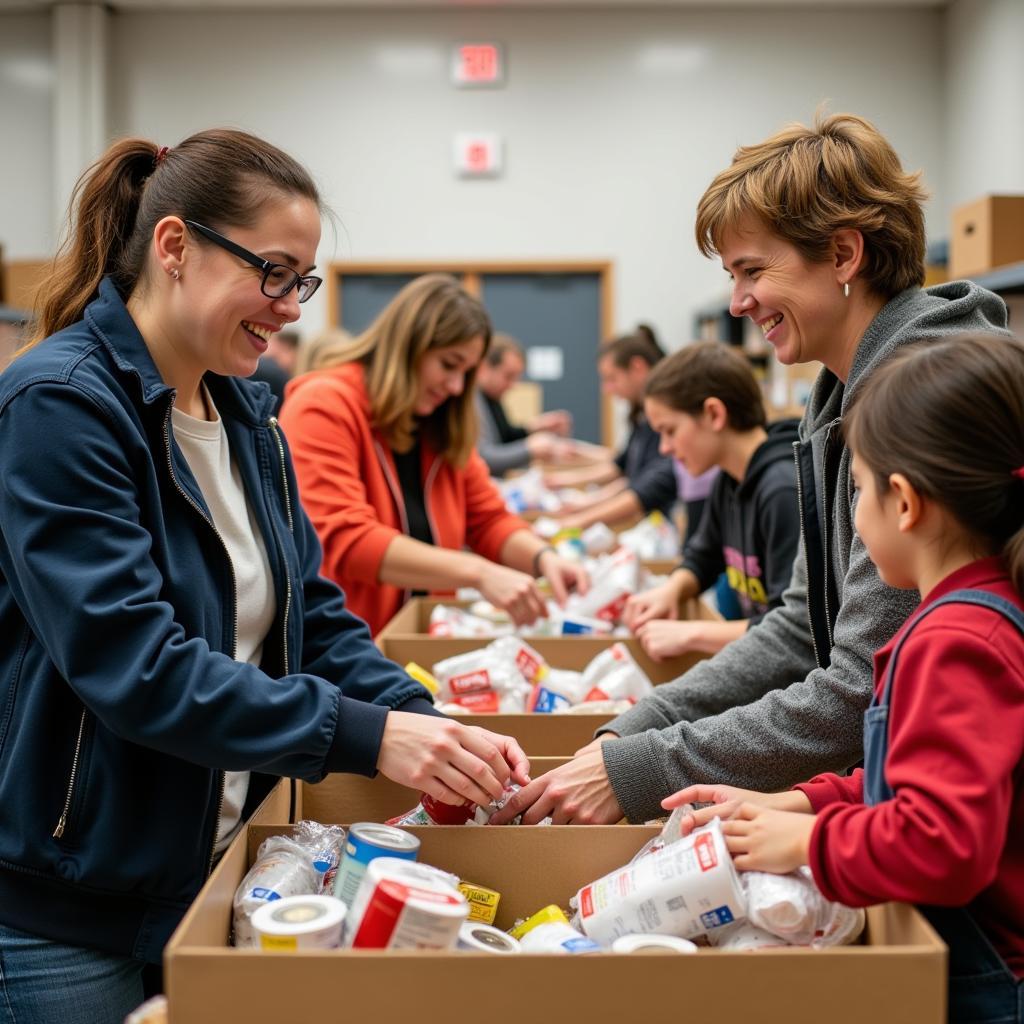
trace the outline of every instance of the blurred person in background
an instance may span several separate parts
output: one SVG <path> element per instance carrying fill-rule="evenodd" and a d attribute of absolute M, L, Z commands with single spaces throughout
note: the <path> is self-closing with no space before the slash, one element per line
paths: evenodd
<path fill-rule="evenodd" d="M 584 529 L 599 521 L 609 525 L 626 524 L 657 509 L 669 519 L 677 496 L 677 481 L 670 456 L 661 454 L 659 437 L 646 420 L 643 408 L 644 389 L 651 370 L 665 356 L 652 329 L 644 324 L 631 333 L 602 343 L 598 353 L 598 370 L 604 392 L 629 403 L 630 434 L 625 446 L 614 459 L 589 466 L 552 472 L 546 478 L 547 485 L 555 489 L 601 485 L 598 490 L 581 495 L 554 516 L 564 528 Z"/>

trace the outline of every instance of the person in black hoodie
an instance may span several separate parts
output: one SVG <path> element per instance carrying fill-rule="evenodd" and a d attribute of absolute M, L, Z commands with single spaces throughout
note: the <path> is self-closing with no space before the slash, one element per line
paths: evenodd
<path fill-rule="evenodd" d="M 648 422 L 661 434 L 661 452 L 675 455 L 694 476 L 718 465 L 721 469 L 706 504 L 699 529 L 684 546 L 682 562 L 665 584 L 629 599 L 624 618 L 651 657 L 658 660 L 691 651 L 714 653 L 755 625 L 782 600 L 783 591 L 788 586 L 799 539 L 799 521 L 793 443 L 797 440 L 798 420 L 784 420 L 768 425 L 761 393 L 746 359 L 736 350 L 716 341 L 690 345 L 666 358 L 648 377 L 644 405 Z M 744 618 L 728 622 L 676 622 L 681 603 L 709 588 L 723 571 L 738 600 Z"/>
<path fill-rule="evenodd" d="M 633 333 L 605 341 L 598 350 L 598 370 L 604 392 L 630 403 L 630 434 L 625 446 L 612 460 L 581 468 L 556 471 L 545 478 L 549 487 L 564 488 L 601 484 L 600 489 L 582 496 L 578 506 L 565 508 L 555 516 L 564 528 L 585 529 L 595 523 L 626 524 L 656 510 L 669 517 L 677 496 L 677 484 L 671 458 L 659 451 L 658 437 L 644 415 L 643 400 L 646 384 L 652 370 L 665 356 L 651 328 L 641 323 Z"/>

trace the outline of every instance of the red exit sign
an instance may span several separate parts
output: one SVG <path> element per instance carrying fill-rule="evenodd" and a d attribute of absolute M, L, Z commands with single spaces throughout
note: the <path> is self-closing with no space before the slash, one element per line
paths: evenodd
<path fill-rule="evenodd" d="M 504 84 L 504 57 L 501 45 L 489 43 L 461 44 L 454 49 L 452 68 L 452 79 L 454 84 L 460 87 L 494 87 Z"/>

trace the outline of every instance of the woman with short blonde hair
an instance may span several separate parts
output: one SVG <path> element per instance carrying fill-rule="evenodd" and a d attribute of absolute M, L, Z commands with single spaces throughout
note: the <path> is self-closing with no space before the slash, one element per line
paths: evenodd
<path fill-rule="evenodd" d="M 586 588 L 586 575 L 537 538 L 525 522 L 507 512 L 480 456 L 475 451 L 476 419 L 472 393 L 476 368 L 491 342 L 491 324 L 485 308 L 448 275 L 430 273 L 406 285 L 366 331 L 336 356 L 335 365 L 305 375 L 291 383 L 281 419 L 292 448 L 303 501 L 322 541 L 324 574 L 341 584 L 353 609 L 378 633 L 411 593 L 473 587 L 521 624 L 546 615 L 546 605 L 533 579 L 544 574 L 561 601 L 572 587 Z"/>

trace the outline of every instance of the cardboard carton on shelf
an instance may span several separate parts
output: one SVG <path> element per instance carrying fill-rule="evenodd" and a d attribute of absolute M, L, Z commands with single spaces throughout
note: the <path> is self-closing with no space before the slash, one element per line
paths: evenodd
<path fill-rule="evenodd" d="M 1024 260 L 1024 195 L 988 195 L 955 208 L 952 217 L 948 270 L 950 279 L 966 278 Z"/>
<path fill-rule="evenodd" d="M 945 946 L 912 907 L 892 903 L 871 909 L 863 945 L 825 950 L 785 948 L 743 953 L 704 949 L 689 957 L 672 954 L 556 956 L 538 954 L 503 957 L 472 953 L 327 950 L 277 954 L 228 946 L 233 894 L 265 837 L 288 831 L 289 791 L 286 783 L 275 790 L 230 847 L 167 946 L 164 963 L 171 1024 L 223 1024 L 226 1020 L 258 1024 L 365 1018 L 379 1024 L 439 1024 L 480 1019 L 493 1024 L 520 1024 L 532 1004 L 546 1021 L 616 1020 L 679 1005 L 683 996 L 722 1024 L 785 1020 L 789 1024 L 864 1024 L 938 1024 L 945 1020 Z M 594 826 L 534 828 L 412 828 L 422 842 L 420 859 L 502 892 L 496 925 L 504 929 L 548 903 L 565 904 L 580 887 L 627 862 L 658 830 L 653 826 Z M 297 814 L 348 823 L 331 812 L 331 796 L 302 784 Z"/>

